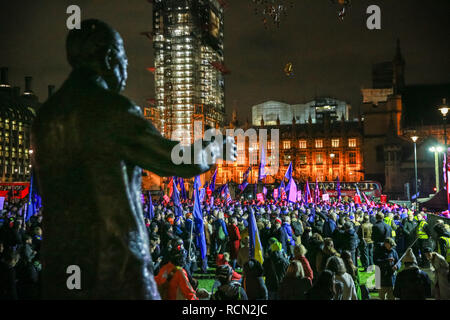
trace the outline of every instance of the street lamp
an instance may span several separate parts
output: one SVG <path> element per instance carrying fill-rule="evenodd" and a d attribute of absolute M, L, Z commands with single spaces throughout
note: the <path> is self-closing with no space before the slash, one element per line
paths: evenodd
<path fill-rule="evenodd" d="M 333 163 L 335 156 L 335 154 L 334 153 L 330 153 L 331 164 L 330 167 L 330 172 L 329 172 L 331 176 L 331 180 L 333 180 Z"/>
<path fill-rule="evenodd" d="M 440 189 L 440 185 L 439 180 L 440 180 L 439 175 L 439 153 L 443 152 L 443 148 L 440 146 L 434 146 L 430 148 L 429 151 L 434 153 L 435 157 L 435 170 L 436 188 L 436 193 L 438 193 Z"/>
<path fill-rule="evenodd" d="M 419 210 L 418 205 L 418 189 L 417 166 L 417 156 L 416 143 L 418 139 L 418 136 L 412 136 L 411 138 L 414 144 L 414 150 L 415 168 L 415 201 L 416 203 L 415 208 L 417 211 Z"/>
<path fill-rule="evenodd" d="M 450 209 L 449 189 L 448 172 L 447 164 L 448 158 L 447 134 L 446 130 L 447 116 L 447 115 L 449 111 L 449 107 L 446 103 L 446 99 L 444 97 L 442 103 L 442 104 L 439 108 L 439 110 L 443 116 L 444 124 L 444 139 L 445 143 L 444 156 L 445 161 L 443 162 L 445 163 L 444 168 L 444 172 L 446 183 L 447 183 L 446 188 L 447 197 L 448 209 Z"/>

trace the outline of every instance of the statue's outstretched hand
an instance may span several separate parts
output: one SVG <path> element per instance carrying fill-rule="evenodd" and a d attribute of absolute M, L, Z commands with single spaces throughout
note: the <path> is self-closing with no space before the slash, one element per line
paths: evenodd
<path fill-rule="evenodd" d="M 233 162 L 237 160 L 237 146 L 235 142 L 234 137 L 229 136 L 225 136 L 224 139 L 223 144 L 225 153 L 222 155 L 222 159 L 226 161 L 230 161 Z"/>

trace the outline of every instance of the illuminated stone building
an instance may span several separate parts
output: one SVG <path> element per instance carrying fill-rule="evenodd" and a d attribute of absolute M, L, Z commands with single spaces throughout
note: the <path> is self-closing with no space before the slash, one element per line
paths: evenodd
<path fill-rule="evenodd" d="M 364 126 L 364 143 L 365 175 L 366 179 L 379 181 L 383 186 L 384 193 L 395 199 L 409 199 L 415 190 L 414 165 L 414 147 L 411 137 L 415 135 L 419 137 L 417 145 L 418 180 L 420 197 L 426 197 L 433 192 L 435 181 L 434 155 L 429 151 L 430 147 L 438 144 L 445 145 L 443 119 L 438 109 L 444 98 L 450 99 L 450 84 L 422 85 L 405 85 L 405 61 L 401 53 L 399 40 L 395 56 L 392 61 L 374 65 L 373 72 L 373 83 L 372 88 L 362 89 L 363 104 L 362 111 Z M 442 173 L 442 162 L 438 171 Z M 448 140 L 450 136 L 447 130 Z"/>
<path fill-rule="evenodd" d="M 36 109 L 39 103 L 31 88 L 32 81 L 32 77 L 25 77 L 25 90 L 21 96 L 19 87 L 12 87 L 8 82 L 8 68 L 1 68 L 0 91 L 0 174 L 2 182 L 17 182 L 28 181 L 30 178 L 30 130 L 31 124 L 35 116 Z"/>
<path fill-rule="evenodd" d="M 313 123 L 311 116 L 307 123 L 298 123 L 293 118 L 291 124 L 282 125 L 278 117 L 276 125 L 265 125 L 264 121 L 258 126 L 249 126 L 248 123 L 241 128 L 245 131 L 253 129 L 258 133 L 260 129 L 267 129 L 266 162 L 268 167 L 272 167 L 277 156 L 275 152 L 279 151 L 279 169 L 266 178 L 265 183 L 270 184 L 278 182 L 282 179 L 291 160 L 293 164 L 293 177 L 298 182 L 313 181 L 317 178 L 319 182 L 326 181 L 333 181 L 339 176 L 340 180 L 354 182 L 364 180 L 362 147 L 363 141 L 363 126 L 361 121 L 346 121 L 342 119 L 333 122 L 329 114 L 325 114 L 322 123 Z M 246 137 L 245 144 L 238 142 L 238 160 L 236 164 L 219 165 L 217 180 L 219 184 L 232 180 L 237 183 L 242 183 L 244 173 L 252 163 L 252 173 L 249 177 L 249 183 L 256 183 L 258 178 L 259 155 L 260 151 L 259 138 L 257 144 Z M 272 139 L 271 129 L 279 129 L 279 137 L 278 148 L 276 139 Z M 235 114 L 229 128 L 239 127 Z M 259 152 L 251 153 L 255 149 Z"/>

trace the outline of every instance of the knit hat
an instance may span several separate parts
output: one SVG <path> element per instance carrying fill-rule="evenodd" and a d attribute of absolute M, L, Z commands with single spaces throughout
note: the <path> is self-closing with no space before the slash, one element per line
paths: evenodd
<path fill-rule="evenodd" d="M 395 240 L 389 237 L 385 239 L 384 242 L 384 243 L 388 243 L 392 246 L 390 247 L 395 247 L 396 245 Z"/>
<path fill-rule="evenodd" d="M 425 253 L 429 253 L 433 252 L 432 248 L 430 247 L 426 247 L 422 250 L 425 255 Z"/>
<path fill-rule="evenodd" d="M 282 245 L 277 239 L 276 242 L 275 242 L 270 246 L 270 250 L 273 252 L 282 251 Z"/>
<path fill-rule="evenodd" d="M 275 223 L 279 223 L 281 226 L 282 222 L 281 219 L 277 218 L 276 220 L 275 218 Z"/>
<path fill-rule="evenodd" d="M 409 248 L 406 252 L 404 257 L 403 260 L 404 263 L 411 263 L 417 265 L 417 260 L 411 248 Z"/>
<path fill-rule="evenodd" d="M 232 274 L 233 270 L 232 269 L 229 265 L 225 264 L 225 265 L 218 266 L 216 270 L 216 276 L 218 280 L 222 282 L 222 281 L 226 282 Z"/>

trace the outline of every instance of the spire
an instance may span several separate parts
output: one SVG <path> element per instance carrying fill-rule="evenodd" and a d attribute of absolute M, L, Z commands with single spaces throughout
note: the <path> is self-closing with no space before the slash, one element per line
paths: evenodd
<path fill-rule="evenodd" d="M 295 126 L 296 122 L 295 116 L 293 116 L 292 121 L 292 125 Z"/>
<path fill-rule="evenodd" d="M 312 119 L 311 114 L 309 114 L 308 121 L 309 124 L 312 124 Z"/>
<path fill-rule="evenodd" d="M 397 43 L 396 54 L 393 61 L 394 74 L 393 81 L 394 89 L 394 93 L 397 94 L 402 93 L 405 86 L 405 61 L 402 55 L 400 43 L 400 39 L 397 39 Z"/>
<path fill-rule="evenodd" d="M 261 126 L 263 127 L 264 125 L 264 120 L 262 115 L 260 125 Z"/>
<path fill-rule="evenodd" d="M 401 50 L 401 43 L 399 38 L 397 38 L 397 41 L 396 54 L 394 58 L 394 63 L 404 63 L 404 59 Z"/>
<path fill-rule="evenodd" d="M 278 114 L 277 116 L 276 125 L 279 126 L 280 126 L 280 119 Z"/>

